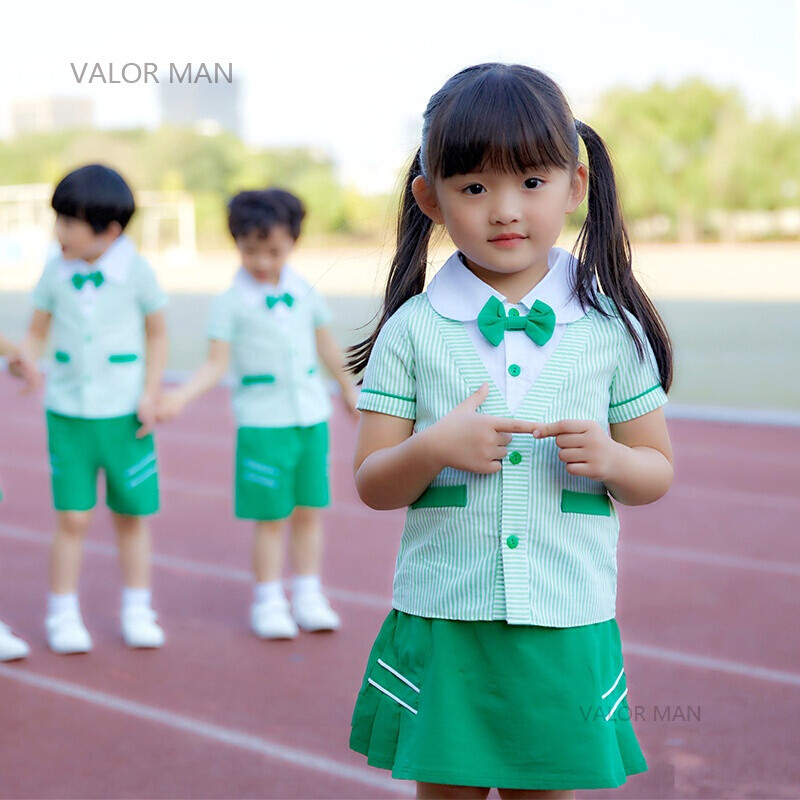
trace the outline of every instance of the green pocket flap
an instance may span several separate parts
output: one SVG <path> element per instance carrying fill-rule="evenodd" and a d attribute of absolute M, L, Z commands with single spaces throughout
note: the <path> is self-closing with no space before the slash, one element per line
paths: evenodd
<path fill-rule="evenodd" d="M 242 386 L 247 386 L 259 384 L 270 384 L 275 382 L 275 376 L 268 374 L 264 374 L 262 375 L 247 375 L 242 377 L 241 382 Z"/>
<path fill-rule="evenodd" d="M 561 511 L 568 513 L 575 513 L 604 516 L 611 516 L 611 505 L 607 494 L 601 494 L 582 492 L 578 492 L 567 490 L 562 490 L 561 499 Z"/>
<path fill-rule="evenodd" d="M 418 500 L 411 504 L 412 509 L 424 508 L 447 507 L 465 507 L 467 503 L 467 484 L 451 486 L 429 486 L 418 499 Z"/>
<path fill-rule="evenodd" d="M 138 355 L 134 354 L 114 354 L 109 356 L 109 363 L 125 363 L 134 362 L 138 359 Z"/>
<path fill-rule="evenodd" d="M 60 363 L 67 363 L 71 360 L 69 354 L 63 351 L 56 351 L 54 355 L 55 360 Z"/>

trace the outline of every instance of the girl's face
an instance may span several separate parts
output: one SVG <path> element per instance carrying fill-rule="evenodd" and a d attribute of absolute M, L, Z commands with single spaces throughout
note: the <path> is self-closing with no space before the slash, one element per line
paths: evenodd
<path fill-rule="evenodd" d="M 423 212 L 436 222 L 445 226 L 451 238 L 480 278 L 487 273 L 511 274 L 530 270 L 532 274 L 546 271 L 548 255 L 563 227 L 566 215 L 575 210 L 584 198 L 588 182 L 588 170 L 580 163 L 574 175 L 563 169 L 532 170 L 524 173 L 510 173 L 483 171 L 434 180 L 432 185 L 420 176 L 413 181 L 412 191 Z"/>
<path fill-rule="evenodd" d="M 284 225 L 275 225 L 269 231 L 268 235 L 264 237 L 254 230 L 236 240 L 236 246 L 240 253 L 243 267 L 257 282 L 278 284 L 282 268 L 294 247 L 295 242 L 289 230 Z"/>

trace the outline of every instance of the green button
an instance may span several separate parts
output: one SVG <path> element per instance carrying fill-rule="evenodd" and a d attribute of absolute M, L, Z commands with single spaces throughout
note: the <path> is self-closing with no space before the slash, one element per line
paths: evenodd
<path fill-rule="evenodd" d="M 519 543 L 519 538 L 515 535 L 510 535 L 506 541 L 507 545 L 511 550 L 517 547 Z"/>
<path fill-rule="evenodd" d="M 85 335 L 84 340 L 86 342 L 91 342 L 92 340 L 92 336 L 90 335 Z"/>
<path fill-rule="evenodd" d="M 509 461 L 515 465 L 520 463 L 522 459 L 521 454 L 517 451 L 513 451 L 509 456 Z"/>
<path fill-rule="evenodd" d="M 519 310 L 515 308 L 511 308 L 508 312 L 508 316 L 518 317 L 520 313 Z"/>
<path fill-rule="evenodd" d="M 511 364 L 508 368 L 508 372 L 511 376 L 515 377 L 519 375 L 521 371 L 520 366 L 516 364 Z"/>

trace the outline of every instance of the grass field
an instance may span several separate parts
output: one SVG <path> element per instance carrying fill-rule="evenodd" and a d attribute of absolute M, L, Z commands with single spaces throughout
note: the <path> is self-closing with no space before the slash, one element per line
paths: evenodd
<path fill-rule="evenodd" d="M 676 372 L 670 399 L 672 403 L 800 411 L 800 243 L 749 244 L 641 245 L 634 247 L 635 264 L 639 277 L 665 319 L 675 344 Z M 378 306 L 391 246 L 380 248 L 347 247 L 297 251 L 292 264 L 325 295 L 334 314 L 332 326 L 343 347 L 365 336 L 359 326 L 368 325 Z M 169 317 L 171 344 L 170 368 L 192 369 L 205 352 L 205 327 L 212 295 L 228 286 L 236 265 L 235 252 L 202 255 L 191 266 L 171 267 L 153 257 L 162 284 L 170 295 Z M 0 330 L 13 337 L 21 336 L 29 312 L 28 293 L 41 267 L 32 264 L 26 268 L 0 271 Z M 433 264 L 440 264 L 450 251 L 443 247 L 438 250 Z"/>

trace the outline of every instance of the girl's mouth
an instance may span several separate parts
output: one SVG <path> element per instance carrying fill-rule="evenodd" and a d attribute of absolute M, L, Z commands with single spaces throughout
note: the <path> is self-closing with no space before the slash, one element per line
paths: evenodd
<path fill-rule="evenodd" d="M 489 240 L 490 243 L 496 246 L 507 249 L 512 248 L 516 246 L 527 238 L 519 234 L 502 234 Z"/>

